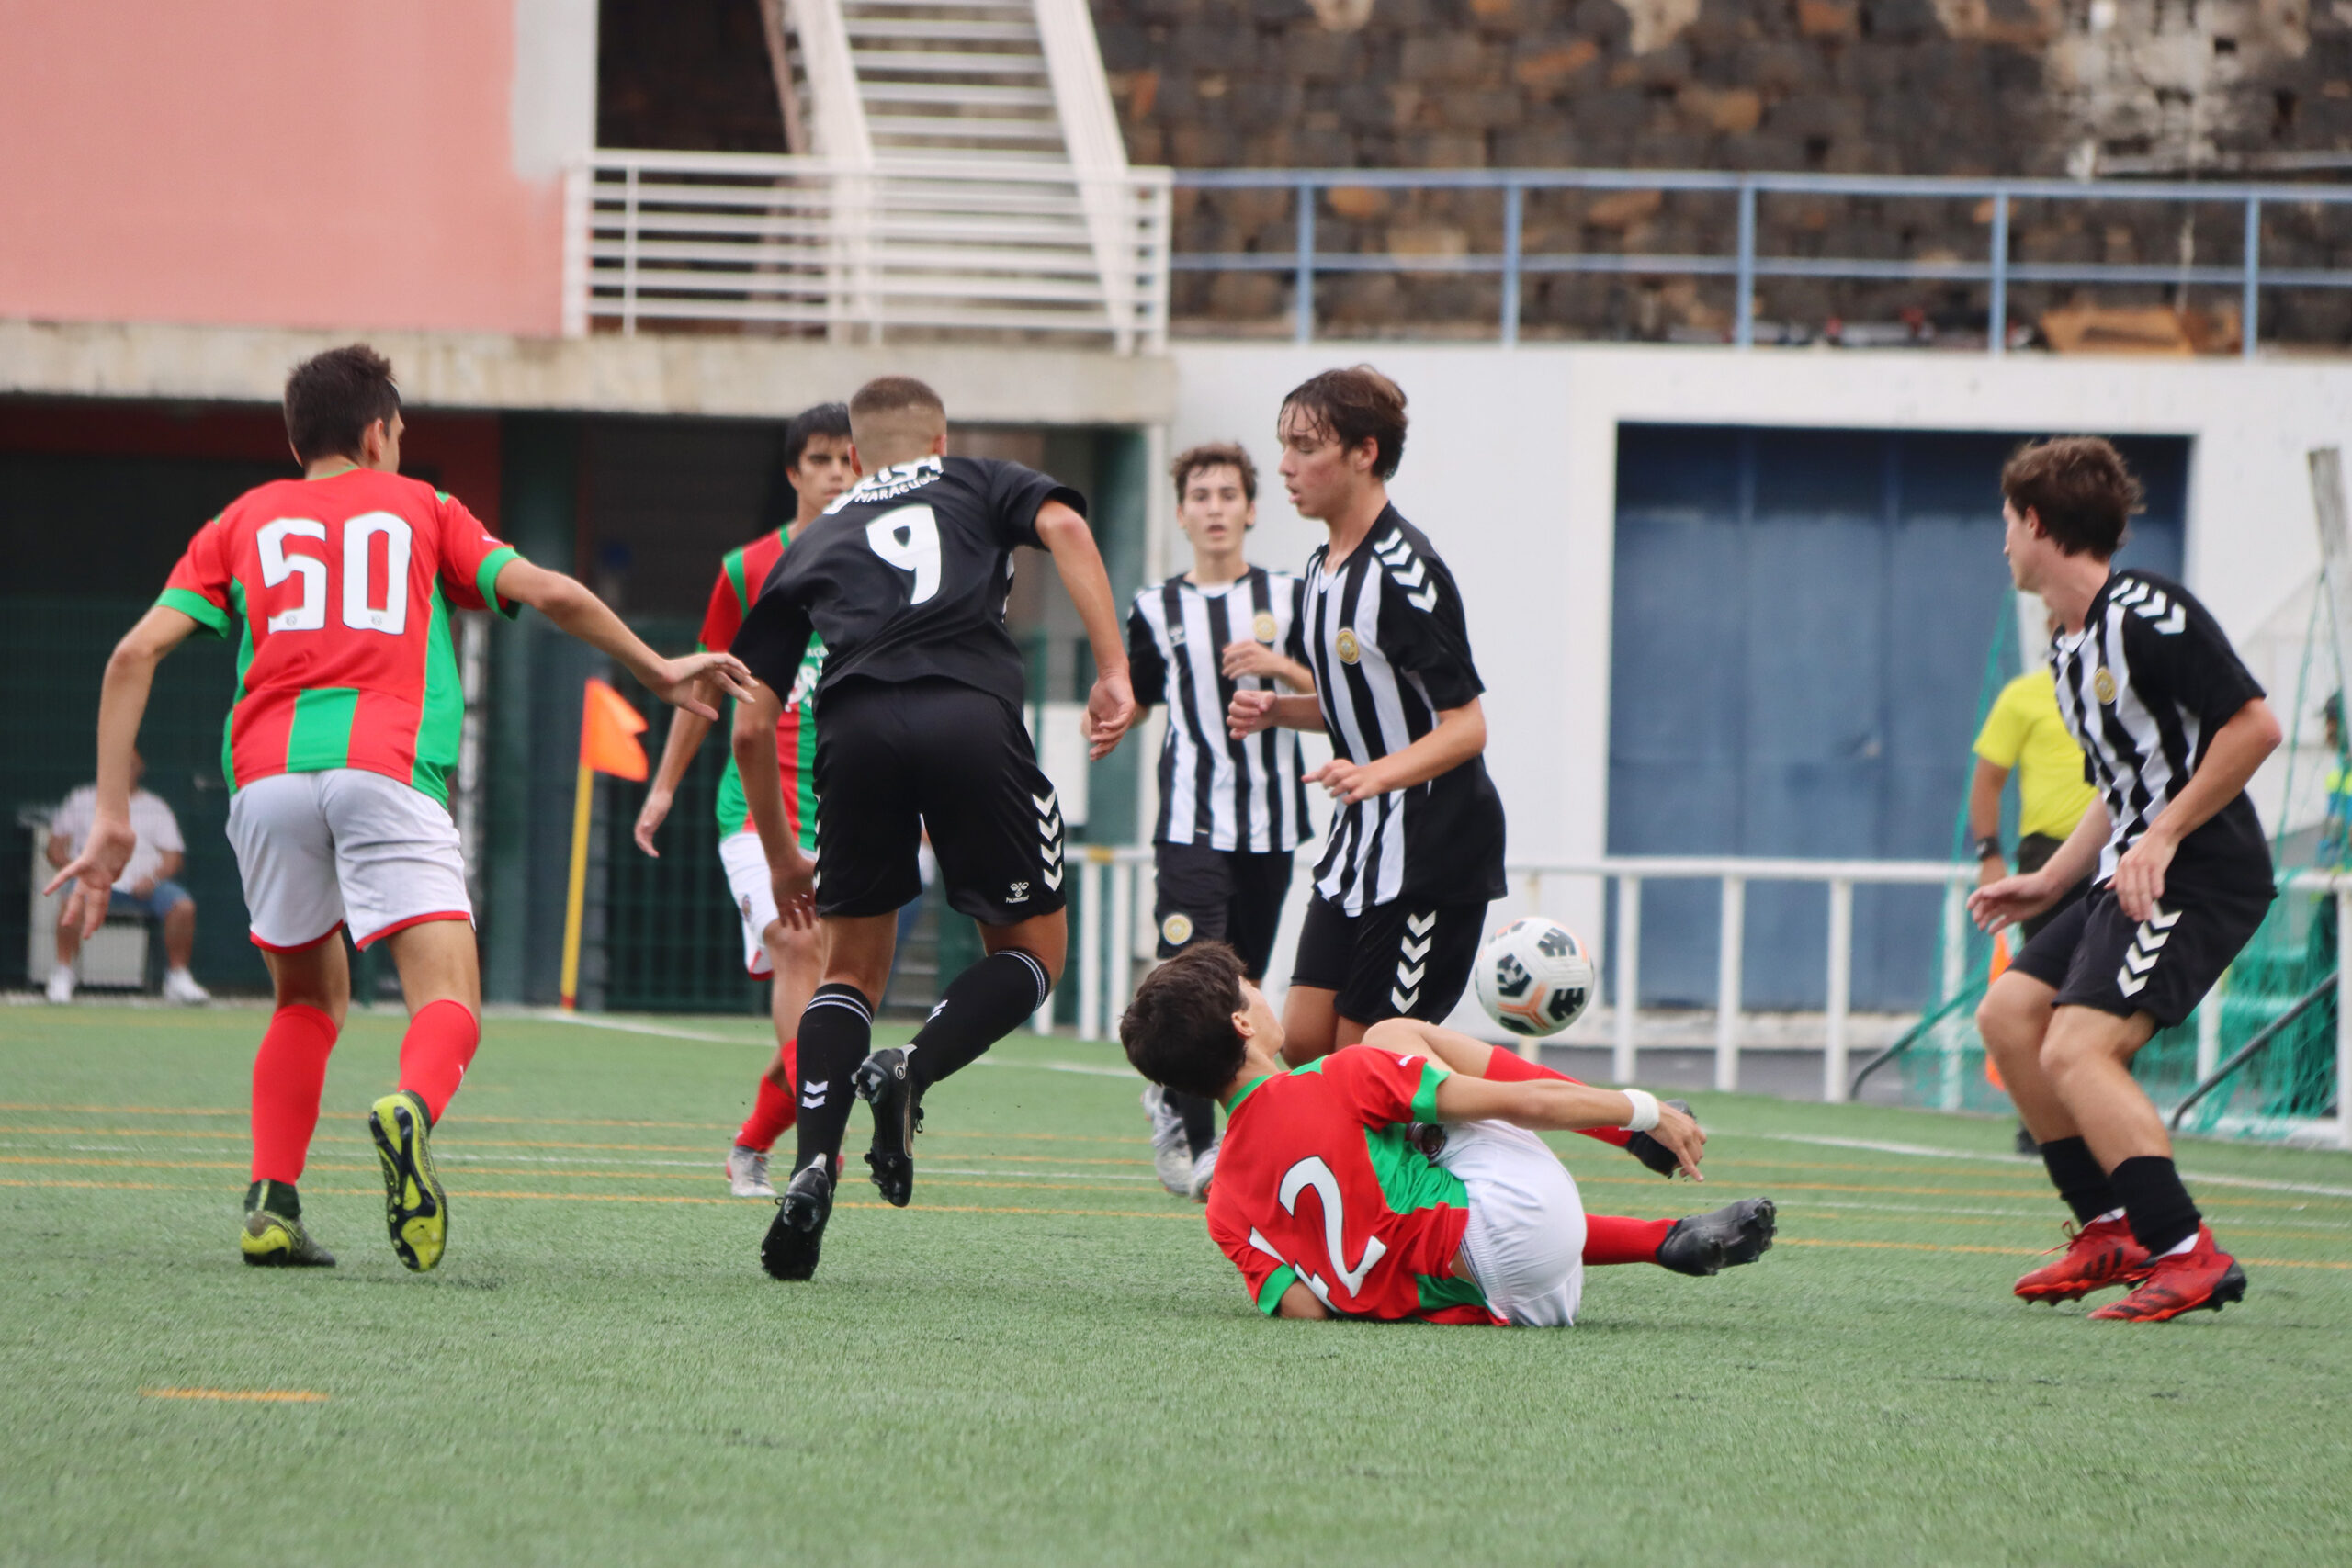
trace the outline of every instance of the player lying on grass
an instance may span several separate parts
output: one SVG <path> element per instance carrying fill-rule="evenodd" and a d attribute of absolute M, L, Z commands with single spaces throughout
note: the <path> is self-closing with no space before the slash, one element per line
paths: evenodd
<path fill-rule="evenodd" d="M 1353 1317 L 1558 1327 L 1574 1323 L 1587 1265 L 1646 1261 L 1694 1276 L 1756 1260 L 1774 1237 L 1775 1206 L 1759 1198 L 1677 1221 L 1586 1215 L 1574 1179 L 1532 1130 L 1624 1128 L 1646 1134 L 1696 1180 L 1705 1137 L 1690 1116 L 1643 1091 L 1596 1089 L 1453 1032 L 1407 1018 L 1374 1024 L 1363 1041 L 1292 1070 L 1283 1066 L 1283 1028 L 1229 947 L 1199 942 L 1146 976 L 1120 1025 L 1128 1060 L 1154 1083 L 1221 1100 L 1228 1114 L 1206 1222 L 1263 1313 L 1290 1318 Z"/>
<path fill-rule="evenodd" d="M 49 886 L 79 883 L 67 906 L 88 935 L 104 920 L 110 889 L 137 843 L 129 814 L 134 745 L 158 663 L 195 632 L 240 640 L 238 688 L 223 746 L 231 798 L 228 820 L 254 941 L 272 976 L 276 1002 L 253 1072 L 253 1163 L 240 1248 L 252 1265 L 332 1265 L 335 1259 L 303 1230 L 298 1192 L 327 1068 L 351 996 L 344 929 L 360 948 L 386 942 L 413 1017 L 401 1045 L 398 1089 L 375 1101 L 369 1122 L 385 1177 L 390 1239 L 409 1269 L 433 1269 L 447 1247 L 447 1205 L 429 1154 L 429 1133 L 456 1092 L 480 1042 L 480 975 L 458 835 L 446 805 L 463 711 L 448 611 L 534 605 L 559 627 L 616 660 L 662 700 L 712 719 L 710 676 L 748 695 L 741 665 L 724 653 L 662 659 L 581 583 L 523 560 L 453 498 L 398 474 L 403 423 L 390 362 L 363 344 L 318 355 L 291 372 L 283 399 L 289 439 L 304 475 L 251 490 L 197 532 L 158 601 L 116 647 L 105 671 L 99 707 L 96 818 L 81 853 Z"/>

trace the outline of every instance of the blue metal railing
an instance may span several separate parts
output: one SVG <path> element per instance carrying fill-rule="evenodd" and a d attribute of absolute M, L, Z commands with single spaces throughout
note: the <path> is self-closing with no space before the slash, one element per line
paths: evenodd
<path fill-rule="evenodd" d="M 2352 207 L 2352 186 L 1927 176 L 1889 176 L 1646 170 L 1177 170 L 1173 181 L 1179 190 L 1289 190 L 1296 206 L 1294 250 L 1176 253 L 1171 267 L 1183 272 L 1277 271 L 1294 274 L 1294 336 L 1302 344 L 1315 336 L 1314 285 L 1318 275 L 1335 273 L 1445 273 L 1498 276 L 1500 282 L 1499 337 L 1507 346 L 1520 338 L 1521 285 L 1529 275 L 1562 274 L 1729 276 L 1735 288 L 1733 343 L 1744 348 L 1755 343 L 1754 294 L 1758 278 L 1987 283 L 1988 353 L 2005 353 L 2007 298 L 2012 283 L 2070 283 L 2239 288 L 2242 355 L 2255 356 L 2261 288 L 2352 288 L 2352 268 L 2263 268 L 2260 229 L 2265 205 Z M 1989 200 L 1990 231 L 1987 256 L 1980 261 L 1758 255 L 1757 201 L 1765 195 Z M 2019 200 L 2242 206 L 2243 255 L 2234 265 L 2019 261 L 2009 256 L 2013 206 Z M 1732 254 L 1525 253 L 1522 244 L 1526 193 L 1558 190 L 1727 193 L 1736 197 L 1736 240 Z M 1374 253 L 1317 253 L 1316 215 L 1318 194 L 1336 189 L 1499 191 L 1504 205 L 1500 253 L 1442 256 Z"/>

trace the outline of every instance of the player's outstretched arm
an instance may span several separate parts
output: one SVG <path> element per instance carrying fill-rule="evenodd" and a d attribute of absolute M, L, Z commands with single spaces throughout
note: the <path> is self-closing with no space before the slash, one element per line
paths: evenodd
<path fill-rule="evenodd" d="M 1497 1080 L 1484 1077 L 1496 1048 L 1454 1031 L 1410 1019 L 1391 1019 L 1367 1029 L 1363 1044 L 1385 1051 L 1411 1053 L 1433 1057 L 1453 1071 L 1437 1090 L 1437 1108 L 1445 1122 L 1496 1120 L 1533 1130 L 1577 1131 L 1634 1125 L 1637 1109 L 1634 1095 L 1559 1079 Z M 1691 1117 L 1645 1094 L 1640 1097 L 1655 1105 L 1658 1121 L 1646 1131 L 1677 1156 L 1684 1172 L 1698 1181 L 1705 1135 Z"/>
<path fill-rule="evenodd" d="M 1357 764 L 1337 757 L 1304 775 L 1309 783 L 1321 783 L 1334 799 L 1347 805 L 1434 779 L 1482 753 L 1487 735 L 1480 701 L 1475 697 L 1464 706 L 1439 711 L 1434 728 L 1407 747 L 1368 763 Z"/>
<path fill-rule="evenodd" d="M 663 702 L 713 722 L 718 717 L 706 677 L 741 698 L 750 693 L 749 675 L 741 662 L 729 654 L 702 653 L 665 660 L 638 637 L 597 595 L 566 574 L 551 571 L 517 558 L 506 563 L 498 573 L 494 590 L 502 599 L 536 607 L 560 629 L 613 658 Z"/>
<path fill-rule="evenodd" d="M 1229 732 L 1237 739 L 1276 727 L 1322 733 L 1326 727 L 1318 697 L 1311 694 L 1311 675 L 1307 681 L 1310 695 L 1287 695 L 1263 691 L 1238 691 L 1228 707 L 1227 720 Z"/>
<path fill-rule="evenodd" d="M 1229 678 L 1253 676 L 1278 679 L 1294 693 L 1314 693 L 1314 678 L 1306 666 L 1261 643 L 1246 638 L 1232 642 L 1220 651 L 1222 673 Z"/>
<path fill-rule="evenodd" d="M 150 609 L 119 643 L 110 657 L 103 677 L 97 727 L 97 769 L 94 821 L 78 854 L 44 886 L 45 895 L 71 882 L 76 884 L 62 916 L 67 922 L 78 924 L 86 939 L 104 922 L 112 888 L 137 845 L 129 815 L 136 739 L 151 693 L 154 671 L 163 659 L 198 628 L 198 621 L 178 610 L 158 606 Z"/>
<path fill-rule="evenodd" d="M 1087 706 L 1087 735 L 1091 760 L 1108 756 L 1140 714 L 1130 682 L 1127 650 L 1122 638 L 1118 610 L 1098 547 L 1083 516 L 1063 502 L 1049 501 L 1040 506 L 1034 527 L 1046 547 L 1085 628 L 1098 671 Z"/>
<path fill-rule="evenodd" d="M 2065 841 L 2038 871 L 2000 878 L 1970 895 L 1967 907 L 1978 926 L 1989 933 L 2030 917 L 2048 908 L 2092 870 L 2110 832 L 2110 818 L 2103 798 L 2095 796 Z"/>
<path fill-rule="evenodd" d="M 813 897 L 814 864 L 800 848 L 785 817 L 776 733 L 782 712 L 781 698 L 766 684 L 753 682 L 752 694 L 739 700 L 730 742 L 746 797 L 746 805 L 771 871 L 779 917 L 788 929 L 805 929 L 814 924 Z"/>
<path fill-rule="evenodd" d="M 676 789 L 714 721 L 682 708 L 673 713 L 655 775 L 634 827 L 633 838 L 639 848 L 648 855 L 660 858 L 652 838 L 673 807 Z"/>

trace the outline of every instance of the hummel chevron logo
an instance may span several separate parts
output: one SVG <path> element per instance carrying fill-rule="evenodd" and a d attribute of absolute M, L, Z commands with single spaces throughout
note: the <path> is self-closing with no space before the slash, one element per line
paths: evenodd
<path fill-rule="evenodd" d="M 1058 840 L 1062 832 L 1062 823 L 1057 814 L 1049 819 L 1041 819 L 1038 824 L 1038 828 L 1042 840 L 1051 842 Z"/>
<path fill-rule="evenodd" d="M 1418 609 L 1425 613 L 1433 611 L 1438 601 L 1438 591 L 1433 583 L 1419 593 L 1407 592 L 1406 599 Z"/>
<path fill-rule="evenodd" d="M 1419 989 L 1408 992 L 1396 988 L 1392 988 L 1391 998 L 1392 1005 L 1396 1007 L 1400 1014 L 1407 1014 L 1418 1004 Z"/>
<path fill-rule="evenodd" d="M 2134 996 L 2144 987 L 2172 930 L 2181 919 L 2181 910 L 2166 912 L 2158 905 L 2153 908 L 2150 919 L 2140 925 L 2117 973 L 2116 984 L 2120 992 L 2126 997 Z"/>
<path fill-rule="evenodd" d="M 1406 928 L 1412 936 L 1422 936 L 1428 934 L 1433 928 L 1435 917 L 1433 910 L 1426 914 L 1417 917 L 1409 915 L 1406 918 Z"/>
<path fill-rule="evenodd" d="M 1401 533 L 1393 535 L 1387 540 L 1374 547 L 1374 554 L 1384 560 L 1392 564 L 1410 556 L 1412 551 L 1409 542 Z"/>
<path fill-rule="evenodd" d="M 803 1109 L 818 1109 L 823 1106 L 830 1085 L 830 1080 L 806 1080 L 802 1085 L 802 1096 L 801 1102 Z"/>
<path fill-rule="evenodd" d="M 1041 873 L 1042 879 L 1049 889 L 1057 890 L 1061 885 L 1065 873 L 1057 856 L 1055 861 Z"/>
<path fill-rule="evenodd" d="M 1409 570 L 1398 570 L 1392 567 L 1390 575 L 1401 586 L 1409 590 L 1422 587 L 1428 577 L 1426 565 L 1417 558 L 1410 561 Z"/>
<path fill-rule="evenodd" d="M 1396 968 L 1396 976 L 1400 986 L 1415 987 L 1418 995 L 1418 988 L 1426 972 L 1426 964 L 1408 966 L 1401 962 Z"/>
<path fill-rule="evenodd" d="M 1407 960 L 1419 960 L 1423 958 L 1429 952 L 1434 939 L 1426 937 L 1416 942 L 1409 939 L 1403 941 L 1400 944 L 1401 952 Z"/>
<path fill-rule="evenodd" d="M 1041 817 L 1055 812 L 1057 807 L 1057 792 L 1050 790 L 1045 797 L 1032 796 L 1033 805 Z"/>

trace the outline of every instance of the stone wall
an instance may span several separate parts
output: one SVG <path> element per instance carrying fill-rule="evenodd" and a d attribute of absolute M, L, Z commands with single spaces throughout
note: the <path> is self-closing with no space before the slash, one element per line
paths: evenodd
<path fill-rule="evenodd" d="M 2299 156 L 2352 150 L 2352 5 L 2312 12 L 2295 0 L 1093 0 L 1097 28 L 1134 160 L 1182 167 L 1638 167 L 1921 174 L 2272 174 Z M 1989 241 L 1988 204 L 1777 197 L 1759 205 L 1759 249 L 1771 255 L 1980 258 Z M 2240 214 L 2225 204 L 2165 210 L 2032 203 L 2014 214 L 2011 254 L 2019 259 L 2228 265 L 2239 258 Z M 1631 193 L 1531 196 L 1524 239 L 1528 252 L 1729 253 L 1735 211 L 1727 197 Z M 1731 304 L 1727 281 L 1555 275 L 1528 281 L 1521 309 L 1530 333 L 1577 336 L 1703 335 L 1722 330 Z M 1317 209 L 1317 250 L 1456 256 L 1500 248 L 1499 197 L 1341 189 Z M 1493 330 L 1499 287 L 1491 277 L 1352 274 L 1319 285 L 1318 317 L 1335 332 Z M 1782 281 L 1760 289 L 1759 313 L 1815 332 L 1829 321 L 1892 321 L 1982 334 L 1984 288 Z M 1295 209 L 1288 194 L 1185 192 L 1179 197 L 1179 250 L 1286 252 L 1295 244 Z M 1179 276 L 1178 320 L 1215 330 L 1282 330 L 1291 281 L 1269 272 Z M 2352 265 L 2352 222 L 2301 208 L 2267 215 L 2263 254 L 2277 265 Z M 2352 301 L 2301 290 L 2264 299 L 2264 335 L 2335 343 L 2352 333 Z M 2078 289 L 2014 288 L 2011 320 L 2027 323 Z M 2178 290 L 2109 288 L 2099 304 L 2180 303 Z M 2226 336 L 2233 297 L 2206 289 L 2188 302 L 2212 308 Z"/>

